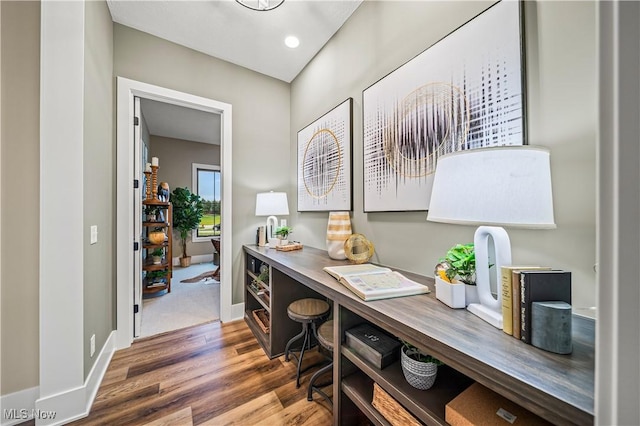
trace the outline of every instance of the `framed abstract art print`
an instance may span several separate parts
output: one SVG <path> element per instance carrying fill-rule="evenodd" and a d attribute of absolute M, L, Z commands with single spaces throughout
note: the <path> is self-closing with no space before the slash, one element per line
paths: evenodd
<path fill-rule="evenodd" d="M 442 39 L 414 58 L 363 91 L 363 149 L 364 211 L 428 211 L 434 172 L 438 157 L 454 151 L 504 145 L 521 145 L 526 143 L 526 130 L 521 1 L 504 0 L 495 4 Z"/>
<path fill-rule="evenodd" d="M 352 209 L 352 174 L 351 161 L 352 139 L 352 98 L 349 98 L 298 132 L 297 137 L 297 177 L 298 211 L 348 211 Z"/>

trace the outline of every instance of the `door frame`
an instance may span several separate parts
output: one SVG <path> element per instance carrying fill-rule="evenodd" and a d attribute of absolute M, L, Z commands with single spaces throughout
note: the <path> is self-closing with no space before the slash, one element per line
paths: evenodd
<path fill-rule="evenodd" d="M 221 215 L 222 226 L 221 230 L 220 317 L 222 322 L 232 320 L 232 216 L 231 212 L 232 200 L 232 105 L 226 103 L 117 76 L 116 183 L 116 243 L 117 335 L 116 344 L 119 349 L 129 347 L 133 340 L 134 328 L 133 305 L 133 279 L 134 275 L 133 254 L 133 205 L 134 193 L 133 152 L 134 142 L 133 138 L 134 96 L 149 99 L 221 115 L 221 194 L 223 201 Z"/>

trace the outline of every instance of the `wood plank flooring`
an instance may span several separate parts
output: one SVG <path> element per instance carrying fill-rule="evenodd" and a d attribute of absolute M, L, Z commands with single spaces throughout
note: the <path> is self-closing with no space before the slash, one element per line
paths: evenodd
<path fill-rule="evenodd" d="M 130 348 L 115 352 L 98 392 L 88 417 L 70 424 L 75 425 L 143 425 L 147 426 L 192 425 L 330 425 L 332 421 L 331 409 L 321 397 L 314 393 L 314 402 L 306 400 L 308 382 L 316 367 L 304 374 L 301 388 L 295 388 L 295 361 L 285 362 L 283 356 L 272 360 L 268 359 L 243 320 L 222 325 L 217 322 L 200 325 L 136 341 Z M 315 349 L 305 354 L 304 366 L 318 362 L 324 359 Z M 331 385 L 322 389 L 331 395 Z M 325 384 L 330 377 L 320 378 Z"/>

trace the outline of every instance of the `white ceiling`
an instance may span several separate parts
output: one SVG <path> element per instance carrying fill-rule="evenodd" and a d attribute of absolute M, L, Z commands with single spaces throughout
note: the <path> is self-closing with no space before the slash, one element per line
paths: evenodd
<path fill-rule="evenodd" d="M 282 5 L 272 11 L 253 11 L 231 0 L 195 1 L 187 0 L 153 1 L 129 0 L 107 0 L 113 21 L 250 69 L 290 83 L 359 6 L 363 0 L 285 0 Z M 289 35 L 296 35 L 300 40 L 300 46 L 294 49 L 284 46 L 284 38 Z"/>
<path fill-rule="evenodd" d="M 152 1 L 138 0 L 107 0 L 113 21 L 284 81 L 291 82 L 361 4 L 362 0 L 285 0 L 283 4 L 274 10 L 261 12 L 248 9 L 232 0 L 195 1 L 187 0 Z M 220 144 L 220 119 L 219 115 L 143 99 L 141 108 L 150 133 L 154 135 L 206 143 Z M 284 38 L 295 34 L 300 40 L 300 46 L 294 49 L 284 46 Z"/>
<path fill-rule="evenodd" d="M 221 140 L 221 122 L 220 115 L 166 103 L 147 99 L 141 99 L 141 110 L 148 128 L 150 134 L 153 135 L 185 140 L 219 145 Z"/>

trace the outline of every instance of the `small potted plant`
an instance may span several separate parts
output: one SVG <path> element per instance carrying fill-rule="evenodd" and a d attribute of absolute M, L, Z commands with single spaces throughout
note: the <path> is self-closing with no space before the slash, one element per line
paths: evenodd
<path fill-rule="evenodd" d="M 436 297 L 444 303 L 453 308 L 463 308 L 470 304 L 478 302 L 477 290 L 475 283 L 475 275 L 476 269 L 475 256 L 475 252 L 473 243 L 457 244 L 448 250 L 445 257 L 441 259 L 435 270 L 436 276 Z"/>
<path fill-rule="evenodd" d="M 436 379 L 438 366 L 443 365 L 443 363 L 431 355 L 425 354 L 416 347 L 402 339 L 401 361 L 401 365 L 403 373 L 407 382 L 417 389 L 426 390 L 433 386 Z"/>
<path fill-rule="evenodd" d="M 162 262 L 162 258 L 164 254 L 164 253 L 163 249 L 159 248 L 155 248 L 151 253 L 152 260 L 153 264 L 159 264 Z"/>
<path fill-rule="evenodd" d="M 145 211 L 146 221 L 149 222 L 156 222 L 159 211 L 159 208 L 156 206 L 154 206 L 149 205 L 145 207 Z"/>
<path fill-rule="evenodd" d="M 288 235 L 293 231 L 291 227 L 285 226 L 281 226 L 283 227 L 278 227 L 275 232 L 275 236 L 276 234 L 279 238 L 280 240 L 280 245 L 287 245 L 288 243 Z"/>
<path fill-rule="evenodd" d="M 147 285 L 149 285 L 162 282 L 166 277 L 168 273 L 167 270 L 160 270 L 156 271 L 148 271 L 146 275 L 147 281 Z"/>

